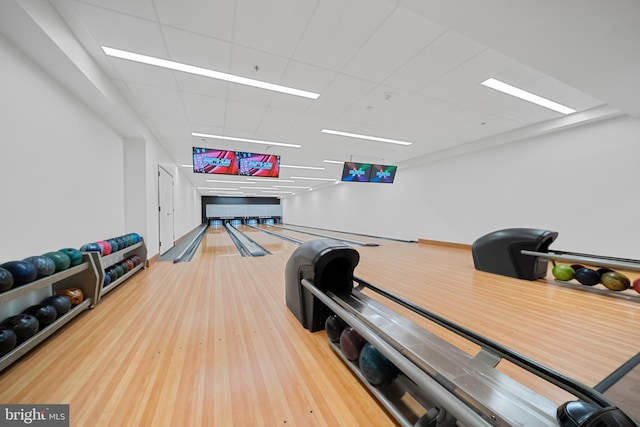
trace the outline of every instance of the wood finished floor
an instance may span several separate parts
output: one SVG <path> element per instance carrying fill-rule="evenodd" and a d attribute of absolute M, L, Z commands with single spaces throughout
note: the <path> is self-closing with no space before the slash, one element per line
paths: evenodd
<path fill-rule="evenodd" d="M 70 403 L 71 426 L 389 426 L 396 425 L 329 347 L 324 332 L 311 334 L 299 325 L 284 303 L 284 266 L 296 245 L 254 229 L 243 230 L 273 254 L 257 258 L 241 258 L 225 232 L 211 227 L 191 263 L 157 262 L 108 294 L 95 309 L 85 312 L 0 375 L 0 403 Z M 530 282 L 475 271 L 469 250 L 348 236 L 353 239 L 380 243 L 380 247 L 356 247 L 362 258 L 355 274 L 586 384 L 593 386 L 640 350 L 640 304 L 560 287 L 550 280 Z M 570 396 L 504 362 L 500 369 L 560 404 Z M 476 353 L 477 347 L 401 309 L 393 308 L 468 352 Z M 315 238 L 299 232 L 273 229 L 278 232 L 304 241 Z"/>

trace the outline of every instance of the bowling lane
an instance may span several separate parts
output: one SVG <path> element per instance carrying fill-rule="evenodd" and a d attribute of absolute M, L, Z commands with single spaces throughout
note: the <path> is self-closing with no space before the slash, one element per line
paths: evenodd
<path fill-rule="evenodd" d="M 233 256 L 241 257 L 240 253 L 229 236 L 225 227 L 216 227 L 210 226 L 207 230 L 198 251 L 197 251 L 195 256 L 210 256 L 215 257 L 226 256 L 224 257 Z"/>
<path fill-rule="evenodd" d="M 276 226 L 260 225 L 258 227 L 267 231 L 273 233 L 295 239 L 304 242 L 316 239 L 319 239 L 319 237 L 306 234 L 299 232 L 288 230 L 286 230 Z M 266 232 L 262 234 L 267 234 Z"/>
<path fill-rule="evenodd" d="M 318 228 L 304 227 L 293 225 L 284 224 L 284 226 L 293 230 L 297 230 L 301 233 L 309 232 L 310 233 L 321 234 L 331 238 L 342 239 L 346 239 L 364 243 L 383 245 L 394 241 L 389 239 L 370 237 L 346 232 L 336 231 L 331 231 Z M 321 238 L 321 237 L 308 234 L 305 235 L 315 238 Z M 361 246 L 353 244 L 356 248 Z M 278 225 L 272 228 L 279 228 Z"/>
<path fill-rule="evenodd" d="M 255 228 L 244 225 L 235 227 L 248 237 L 273 254 L 280 253 L 284 253 L 289 254 L 295 250 L 299 246 L 291 242 L 269 234 L 263 232 Z"/>

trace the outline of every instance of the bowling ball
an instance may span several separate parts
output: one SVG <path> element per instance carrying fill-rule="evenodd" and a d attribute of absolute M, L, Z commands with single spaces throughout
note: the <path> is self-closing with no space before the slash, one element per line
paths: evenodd
<path fill-rule="evenodd" d="M 607 288 L 614 291 L 621 291 L 625 290 L 629 288 L 631 284 L 629 278 L 622 274 L 614 271 L 610 271 L 603 274 L 600 280 L 603 285 Z"/>
<path fill-rule="evenodd" d="M 634 280 L 632 284 L 632 288 L 638 293 L 640 294 L 640 278 L 638 278 Z"/>
<path fill-rule="evenodd" d="M 133 261 L 129 259 L 125 260 L 124 262 L 127 264 L 129 272 L 135 268 L 135 265 Z"/>
<path fill-rule="evenodd" d="M 3 292 L 8 290 L 12 288 L 14 281 L 12 273 L 8 270 L 4 268 L 0 268 L 0 292 Z"/>
<path fill-rule="evenodd" d="M 125 272 L 121 265 L 119 264 L 118 264 L 114 266 L 113 267 L 116 272 L 117 276 L 117 278 L 121 278 L 125 273 Z"/>
<path fill-rule="evenodd" d="M 56 292 L 57 295 L 63 295 L 68 297 L 70 301 L 72 306 L 75 306 L 79 304 L 83 301 L 84 297 L 82 290 L 78 288 L 66 288 L 68 289 L 63 289 Z"/>
<path fill-rule="evenodd" d="M 109 274 L 105 274 L 104 276 L 103 283 L 103 287 L 106 287 L 110 285 L 111 281 L 111 276 Z"/>
<path fill-rule="evenodd" d="M 118 251 L 120 248 L 116 240 L 114 239 L 108 239 L 107 242 L 111 245 L 112 249 L 112 253 Z"/>
<path fill-rule="evenodd" d="M 29 283 L 33 281 L 37 278 L 37 271 L 36 267 L 32 264 L 28 262 L 22 261 L 10 261 L 0 265 L 0 267 L 5 269 L 9 271 L 13 277 L 14 282 L 14 286 L 18 286 Z"/>
<path fill-rule="evenodd" d="M 601 277 L 606 273 L 609 272 L 613 272 L 614 270 L 607 268 L 600 268 L 596 270 Z"/>
<path fill-rule="evenodd" d="M 133 238 L 135 243 L 139 243 L 142 239 L 140 235 L 137 233 L 130 233 Z"/>
<path fill-rule="evenodd" d="M 32 315 L 22 313 L 4 319 L 0 324 L 0 328 L 4 327 L 13 330 L 19 342 L 24 341 L 36 334 L 39 328 L 38 320 Z"/>
<path fill-rule="evenodd" d="M 53 252 L 48 252 L 42 255 L 51 259 L 52 259 L 56 266 L 56 273 L 67 269 L 71 266 L 71 260 L 68 255 L 59 251 L 51 251 Z"/>
<path fill-rule="evenodd" d="M 557 279 L 563 281 L 568 281 L 573 279 L 575 275 L 575 270 L 571 267 L 566 265 L 562 265 L 558 264 L 553 267 L 552 272 L 553 276 Z"/>
<path fill-rule="evenodd" d="M 334 315 L 328 317 L 325 322 L 325 330 L 327 334 L 329 340 L 334 343 L 338 343 L 340 340 L 340 336 L 342 331 L 346 326 L 346 324 L 341 318 L 334 314 Z"/>
<path fill-rule="evenodd" d="M 116 242 L 117 241 L 120 248 L 123 249 L 127 247 L 128 245 L 126 239 L 125 239 L 121 236 L 120 236 L 116 238 Z"/>
<path fill-rule="evenodd" d="M 32 256 L 24 259 L 23 261 L 33 264 L 36 269 L 38 278 L 48 276 L 54 273 L 56 269 L 56 265 L 52 259 L 44 256 Z"/>
<path fill-rule="evenodd" d="M 129 272 L 129 266 L 125 261 L 118 263 L 118 267 L 119 266 L 123 269 L 124 273 L 125 274 Z"/>
<path fill-rule="evenodd" d="M 26 308 L 22 313 L 32 315 L 37 319 L 41 329 L 55 321 L 57 317 L 57 313 L 56 308 L 50 305 L 37 304 Z"/>
<path fill-rule="evenodd" d="M 587 268 L 583 268 L 576 271 L 575 275 L 575 279 L 580 283 L 584 285 L 590 286 L 594 286 L 600 282 L 600 275 L 595 270 Z"/>
<path fill-rule="evenodd" d="M 74 248 L 63 248 L 58 251 L 67 255 L 70 259 L 70 265 L 71 267 L 76 266 L 82 263 L 82 252 Z"/>
<path fill-rule="evenodd" d="M 54 307 L 57 313 L 58 317 L 63 315 L 67 313 L 71 308 L 71 302 L 68 296 L 62 295 L 54 295 L 49 297 L 48 297 L 41 301 L 41 304 L 46 305 L 50 305 Z"/>
<path fill-rule="evenodd" d="M 360 352 L 359 361 L 359 366 L 362 374 L 368 382 L 375 386 L 383 386 L 391 384 L 394 381 L 398 374 L 398 369 L 377 349 L 369 343 L 366 343 Z"/>
<path fill-rule="evenodd" d="M 340 347 L 342 352 L 348 360 L 353 361 L 357 361 L 359 357 L 360 353 L 363 347 L 366 343 L 365 339 L 354 329 L 351 327 L 347 326 L 341 333 L 339 341 Z"/>
<path fill-rule="evenodd" d="M 578 269 L 585 268 L 585 266 L 584 265 L 576 264 L 572 264 L 571 267 L 572 269 L 573 267 L 574 271 L 577 271 Z"/>
<path fill-rule="evenodd" d="M 105 241 L 98 241 L 97 244 L 101 246 L 102 250 L 102 255 L 109 255 L 112 251 L 111 245 Z"/>
<path fill-rule="evenodd" d="M 98 244 L 94 242 L 93 242 L 83 245 L 80 249 L 81 252 L 99 252 L 102 254 L 103 247 Z"/>
<path fill-rule="evenodd" d="M 111 279 L 110 282 L 115 282 L 118 278 L 117 272 L 113 268 L 109 268 L 106 273 L 106 275 L 110 276 Z"/>
<path fill-rule="evenodd" d="M 12 329 L 4 328 L 0 328 L 0 357 L 8 353 L 16 347 L 17 343 L 17 337 L 15 333 Z"/>

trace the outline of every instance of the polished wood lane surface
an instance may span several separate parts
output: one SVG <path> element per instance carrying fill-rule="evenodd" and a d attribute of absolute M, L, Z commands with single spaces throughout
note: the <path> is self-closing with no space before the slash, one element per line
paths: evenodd
<path fill-rule="evenodd" d="M 359 425 L 395 425 L 391 419 L 328 346 L 324 332 L 312 334 L 302 328 L 286 307 L 284 296 L 284 267 L 296 245 L 284 242 L 273 255 L 255 258 L 241 258 L 223 230 L 210 229 L 191 263 L 158 262 L 108 294 L 98 307 L 83 314 L 0 375 L 0 403 L 70 403 L 72 426 L 179 426 L 278 425 L 311 426 Z M 468 250 L 386 241 L 378 247 L 357 247 L 361 260 L 355 274 L 583 382 L 591 387 L 637 352 L 640 341 L 640 304 L 628 302 L 555 286 L 551 281 L 528 282 L 475 271 Z M 504 363 L 501 369 L 561 403 L 564 394 Z M 478 348 L 408 313 L 410 318 L 473 354 Z M 251 237 L 260 243 L 278 245 L 273 236 L 253 231 Z"/>

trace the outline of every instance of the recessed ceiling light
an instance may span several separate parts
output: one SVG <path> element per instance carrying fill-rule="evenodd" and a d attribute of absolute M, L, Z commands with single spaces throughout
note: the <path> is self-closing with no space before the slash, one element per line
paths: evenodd
<path fill-rule="evenodd" d="M 213 187 L 199 187 L 199 189 L 213 190 L 226 191 L 236 191 L 239 189 L 237 188 L 229 187 L 225 188 Z"/>
<path fill-rule="evenodd" d="M 333 181 L 336 179 L 334 178 L 323 178 L 311 177 L 307 177 L 291 176 L 290 178 L 294 179 L 311 180 Z"/>
<path fill-rule="evenodd" d="M 313 99 L 317 99 L 320 94 L 288 87 L 270 83 L 203 68 L 180 63 L 159 58 L 144 55 L 108 47 L 102 46 L 103 51 L 110 56 L 155 66 L 221 80 L 250 86 L 297 96 Z"/>
<path fill-rule="evenodd" d="M 191 168 L 194 166 L 191 164 L 184 164 L 180 166 L 185 167 Z"/>
<path fill-rule="evenodd" d="M 323 162 L 327 163 L 340 164 L 344 164 L 344 161 L 327 160 L 323 160 Z"/>
<path fill-rule="evenodd" d="M 576 110 L 539 96 L 495 79 L 494 78 L 490 78 L 480 83 L 485 86 L 527 101 L 563 114 L 570 114 L 575 112 Z"/>
<path fill-rule="evenodd" d="M 276 187 L 240 187 L 238 188 L 242 189 L 259 190 L 272 190 Z"/>
<path fill-rule="evenodd" d="M 327 129 L 322 129 L 321 133 L 331 134 L 335 135 L 355 138 L 375 141 L 380 142 L 396 144 L 401 145 L 412 145 L 412 142 L 391 139 L 365 135 L 345 132 Z"/>
<path fill-rule="evenodd" d="M 276 184 L 275 188 L 284 188 L 301 189 L 308 189 L 311 187 L 301 186 L 277 186 Z"/>
<path fill-rule="evenodd" d="M 284 183 L 282 182 L 293 183 L 296 181 L 290 180 L 281 179 L 261 178 L 247 178 L 247 180 L 264 181 L 270 181 Z M 252 182 L 247 182 L 250 183 L 254 183 Z"/>
<path fill-rule="evenodd" d="M 283 168 L 294 168 L 301 169 L 320 170 L 325 170 L 325 168 L 323 167 L 302 166 L 296 165 L 288 165 L 280 164 L 280 167 Z"/>
<path fill-rule="evenodd" d="M 192 136 L 208 138 L 234 141 L 252 143 L 258 144 L 280 146 L 294 148 L 301 148 L 302 146 L 298 144 L 292 144 L 269 141 L 267 141 L 250 139 L 234 137 L 225 136 L 209 134 L 193 132 Z"/>
<path fill-rule="evenodd" d="M 225 180 L 221 180 L 207 179 L 206 182 L 226 183 L 237 184 L 254 184 L 256 183 L 245 181 L 239 181 Z"/>
<path fill-rule="evenodd" d="M 263 193 L 270 193 L 287 194 L 294 194 L 293 192 L 278 190 L 273 190 L 269 191 L 263 191 Z"/>

